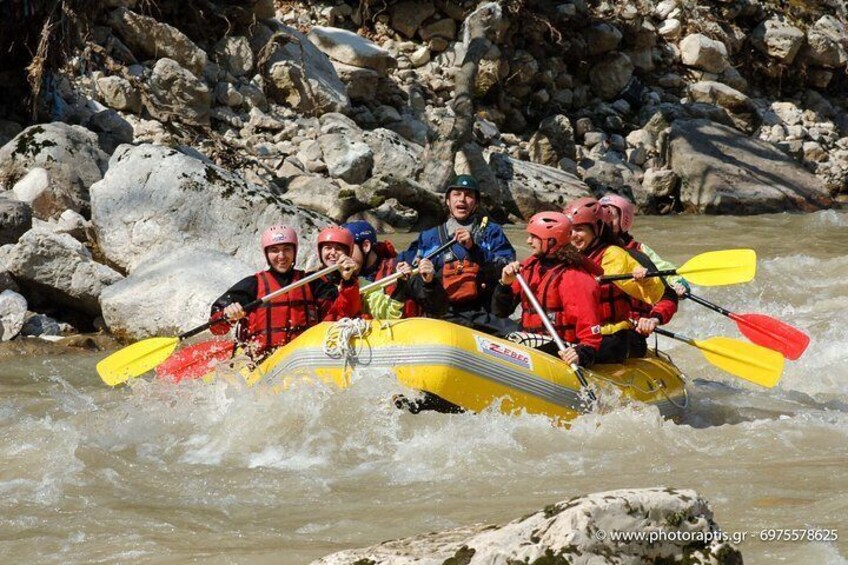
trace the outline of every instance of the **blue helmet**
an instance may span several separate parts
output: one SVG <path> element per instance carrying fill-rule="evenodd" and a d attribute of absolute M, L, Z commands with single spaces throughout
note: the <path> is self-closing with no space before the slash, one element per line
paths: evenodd
<path fill-rule="evenodd" d="M 376 230 L 370 223 L 364 220 L 358 220 L 349 223 L 345 223 L 342 227 L 348 230 L 354 236 L 354 241 L 357 245 L 366 240 L 370 241 L 374 246 L 377 242 Z"/>

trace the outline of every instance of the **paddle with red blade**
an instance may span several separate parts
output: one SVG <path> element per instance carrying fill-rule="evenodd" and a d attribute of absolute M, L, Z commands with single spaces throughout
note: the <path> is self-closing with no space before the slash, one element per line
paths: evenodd
<path fill-rule="evenodd" d="M 155 371 L 158 378 L 170 379 L 175 382 L 179 382 L 185 379 L 194 379 L 202 377 L 209 373 L 216 365 L 233 357 L 235 349 L 235 341 L 223 339 L 211 339 L 182 348 L 162 363 L 156 367 Z"/>
<path fill-rule="evenodd" d="M 686 293 L 686 297 L 699 304 L 730 318 L 735 321 L 740 332 L 753 343 L 780 352 L 786 359 L 797 360 L 803 354 L 810 342 L 810 337 L 797 328 L 769 316 L 755 313 L 741 314 L 735 313 L 690 293 Z"/>

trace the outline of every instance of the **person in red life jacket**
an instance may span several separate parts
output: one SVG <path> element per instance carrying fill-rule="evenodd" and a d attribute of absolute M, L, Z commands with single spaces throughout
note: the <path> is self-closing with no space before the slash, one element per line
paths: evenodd
<path fill-rule="evenodd" d="M 238 282 L 214 302 L 211 309 L 213 319 L 217 319 L 222 311 L 224 318 L 210 327 L 213 334 L 224 335 L 235 322 L 237 340 L 245 345 L 248 354 L 256 360 L 261 360 L 277 347 L 285 345 L 307 329 L 323 320 L 334 320 L 344 316 L 355 316 L 361 308 L 357 283 L 354 276 L 357 265 L 351 258 L 339 255 L 334 260 L 341 261 L 340 272 L 336 275 L 341 282 L 323 279 L 313 281 L 273 300 L 267 305 L 246 314 L 244 306 L 304 277 L 306 273 L 294 267 L 298 245 L 297 233 L 291 228 L 280 224 L 267 228 L 261 235 L 260 245 L 269 267 Z M 349 232 L 342 230 L 351 240 Z M 325 237 L 325 241 L 331 241 L 332 237 Z"/>
<path fill-rule="evenodd" d="M 633 327 L 631 320 L 632 305 L 631 298 L 650 304 L 655 304 L 662 298 L 665 288 L 663 282 L 655 278 L 644 278 L 640 280 L 630 280 L 600 283 L 602 331 L 603 337 L 596 361 L 600 363 L 619 363 L 624 361 L 629 353 L 630 331 Z M 572 223 L 572 244 L 607 275 L 640 272 L 643 266 L 625 250 L 613 244 L 614 240 L 606 221 L 607 214 L 595 198 L 585 197 L 569 203 L 564 211 Z"/>
<path fill-rule="evenodd" d="M 634 239 L 629 233 L 635 213 L 635 207 L 631 201 L 617 194 L 607 194 L 598 202 L 606 212 L 604 219 L 618 245 L 624 248 L 642 267 L 633 271 L 635 280 L 641 281 L 649 271 L 656 271 L 660 268 L 654 261 L 653 257 L 643 250 L 646 249 L 655 256 L 654 252 Z M 630 334 L 630 357 L 644 357 L 647 352 L 647 338 L 658 326 L 667 324 L 678 310 L 678 294 L 667 281 L 661 278 L 665 284 L 663 296 L 657 303 L 652 305 L 631 297 L 631 320 L 634 324 L 635 334 Z M 661 268 L 675 268 L 671 266 Z"/>
<path fill-rule="evenodd" d="M 576 363 L 587 368 L 593 364 L 601 345 L 600 290 L 591 267 L 579 252 L 570 244 L 572 229 L 571 221 L 561 212 L 541 212 L 533 216 L 527 226 L 528 242 L 534 254 L 521 262 L 512 262 L 503 268 L 501 278 L 493 294 L 491 311 L 500 316 L 507 316 L 513 312 L 518 303 L 522 304 L 521 326 L 524 332 L 547 334 L 542 321 L 516 280 L 516 275 L 519 271 L 551 320 L 559 336 L 569 345 L 565 351 L 558 351 L 556 343 L 551 340 L 537 348 L 552 354 L 558 354 L 567 364 Z"/>
<path fill-rule="evenodd" d="M 516 330 L 517 326 L 512 320 L 495 317 L 490 313 L 492 293 L 504 266 L 515 259 L 515 252 L 500 225 L 488 221 L 488 217 L 480 209 L 481 189 L 475 178 L 470 175 L 458 175 L 444 189 L 445 202 L 449 215 L 448 221 L 440 225 L 423 231 L 415 242 L 399 256 L 398 269 L 403 270 L 452 239 L 456 242 L 438 255 L 431 258 L 449 300 L 449 309 L 442 319 L 496 335 L 504 336 Z"/>
<path fill-rule="evenodd" d="M 420 273 L 416 276 L 404 278 L 382 290 L 374 291 L 364 296 L 363 308 L 365 317 L 380 319 L 392 319 L 422 316 L 439 317 L 447 312 L 447 296 L 437 277 L 432 262 L 428 260 L 422 260 L 418 265 Z M 354 243 L 352 257 L 359 265 L 360 286 L 386 278 L 395 272 L 397 253 L 389 240 L 378 241 L 375 228 L 368 221 L 358 220 L 342 225 L 353 235 Z"/>

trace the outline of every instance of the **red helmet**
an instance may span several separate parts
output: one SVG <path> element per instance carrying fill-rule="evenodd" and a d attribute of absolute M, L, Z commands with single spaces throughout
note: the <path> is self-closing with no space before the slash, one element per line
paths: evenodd
<path fill-rule="evenodd" d="M 347 249 L 347 254 L 351 255 L 354 244 L 354 237 L 352 233 L 343 227 L 333 225 L 325 228 L 319 233 L 317 244 L 319 253 L 322 245 L 328 243 L 336 243 L 346 247 Z"/>
<path fill-rule="evenodd" d="M 527 226 L 527 232 L 541 240 L 548 247 L 543 251 L 547 255 L 553 253 L 563 246 L 569 243 L 571 239 L 572 223 L 565 214 L 558 212 L 541 212 L 534 215 L 530 220 Z M 550 245 L 550 239 L 554 239 L 554 243 Z"/>
<path fill-rule="evenodd" d="M 621 232 L 625 233 L 629 232 L 634 220 L 635 210 L 635 206 L 629 199 L 614 193 L 610 193 L 603 196 L 599 202 L 602 208 L 613 207 L 619 210 L 619 228 Z"/>
<path fill-rule="evenodd" d="M 609 215 L 607 211 L 603 209 L 595 198 L 591 197 L 583 197 L 569 203 L 563 211 L 574 226 L 585 224 L 590 224 L 593 228 L 596 235 L 600 234 L 604 223 L 608 222 Z"/>
<path fill-rule="evenodd" d="M 293 244 L 297 249 L 298 243 L 297 234 L 293 228 L 283 225 L 273 225 L 263 231 L 260 240 L 260 247 L 263 252 L 270 246 L 282 244 Z"/>

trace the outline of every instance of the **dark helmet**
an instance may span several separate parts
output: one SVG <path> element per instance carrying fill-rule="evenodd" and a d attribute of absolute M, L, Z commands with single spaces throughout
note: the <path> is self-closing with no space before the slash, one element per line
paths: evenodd
<path fill-rule="evenodd" d="M 358 220 L 344 224 L 342 227 L 348 230 L 353 235 L 355 244 L 359 244 L 366 240 L 370 241 L 372 245 L 376 245 L 377 241 L 376 230 L 370 223 L 364 220 Z"/>
<path fill-rule="evenodd" d="M 457 188 L 470 189 L 475 191 L 479 197 L 480 193 L 480 190 L 478 182 L 472 175 L 464 174 L 455 177 L 442 191 L 446 196 L 452 189 Z"/>

